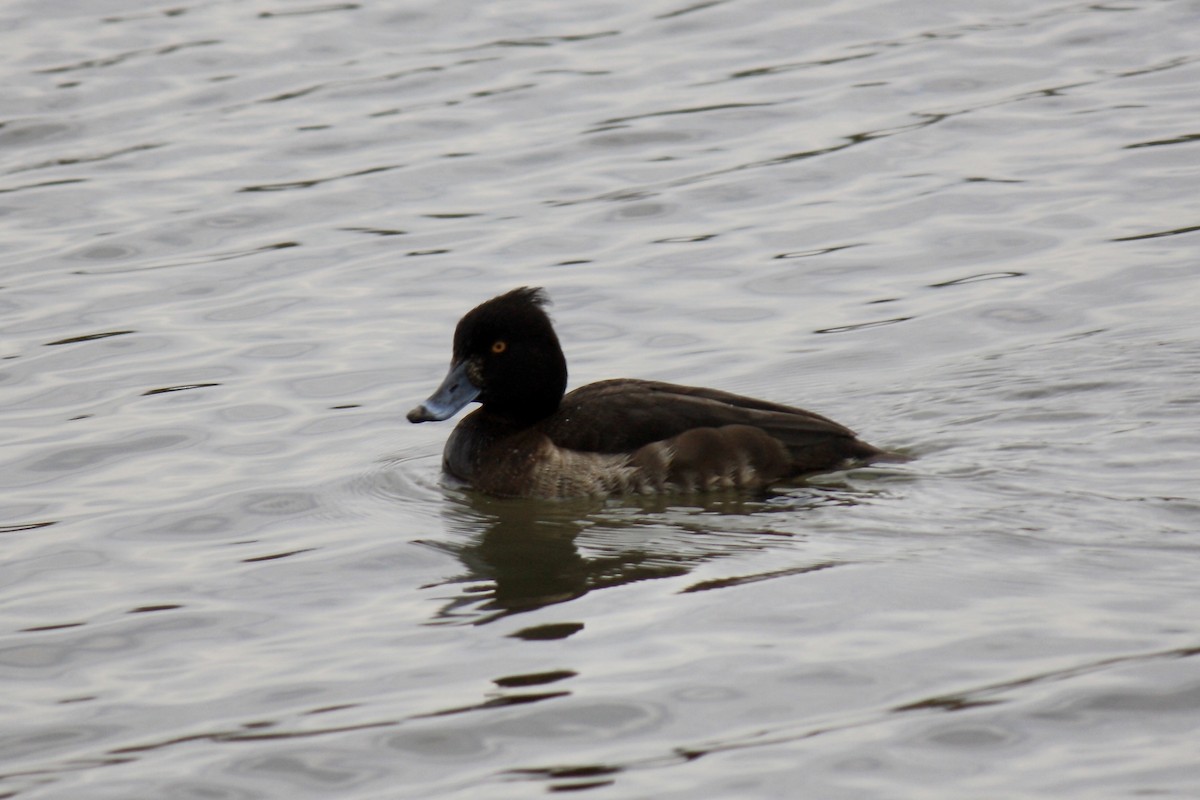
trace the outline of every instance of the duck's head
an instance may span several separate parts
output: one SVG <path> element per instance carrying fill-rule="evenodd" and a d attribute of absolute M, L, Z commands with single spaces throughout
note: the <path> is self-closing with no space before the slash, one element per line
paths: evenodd
<path fill-rule="evenodd" d="M 567 382 L 566 363 L 560 344 L 544 307 L 549 301 L 542 288 L 521 287 L 487 301 L 467 313 L 458 323 L 453 340 L 453 353 L 449 372 L 439 388 L 423 403 L 408 413 L 408 420 L 414 423 L 448 419 L 472 401 L 479 401 L 487 411 L 520 423 L 532 423 L 553 414 L 560 404 Z"/>

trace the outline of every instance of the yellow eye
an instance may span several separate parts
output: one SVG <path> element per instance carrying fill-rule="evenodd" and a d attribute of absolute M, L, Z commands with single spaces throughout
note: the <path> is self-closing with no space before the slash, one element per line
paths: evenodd
<path fill-rule="evenodd" d="M 504 352 L 507 348 L 507 342 L 503 340 L 497 340 L 492 344 L 491 349 L 492 354 L 500 354 Z"/>

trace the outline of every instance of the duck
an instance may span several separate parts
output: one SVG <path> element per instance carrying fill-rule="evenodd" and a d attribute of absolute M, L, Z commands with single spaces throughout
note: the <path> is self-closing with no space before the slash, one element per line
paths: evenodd
<path fill-rule="evenodd" d="M 502 497 L 561 499 L 572 497 L 763 490 L 776 483 L 879 461 L 904 459 L 861 441 L 851 429 L 811 411 L 719 390 L 631 378 L 610 379 L 588 384 L 567 393 L 567 362 L 546 307 L 550 301 L 543 288 L 524 286 L 489 299 L 466 313 L 455 327 L 449 373 L 430 397 L 406 414 L 411 423 L 448 420 L 473 401 L 480 405 L 458 423 L 445 443 L 442 466 L 445 473 L 486 494 Z"/>

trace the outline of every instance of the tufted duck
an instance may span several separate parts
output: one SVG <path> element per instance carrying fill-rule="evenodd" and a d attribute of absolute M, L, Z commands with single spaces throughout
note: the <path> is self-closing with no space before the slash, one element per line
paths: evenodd
<path fill-rule="evenodd" d="M 628 493 L 692 492 L 725 489 L 756 489 L 805 474 L 897 458 L 858 439 L 850 429 L 813 412 L 716 390 L 635 379 L 616 379 L 592 383 L 564 395 L 568 374 L 564 355 L 544 306 L 549 301 L 542 289 L 521 287 L 484 302 L 461 318 L 455 331 L 450 373 L 431 397 L 406 415 L 411 423 L 448 419 L 473 400 L 482 405 L 459 423 L 445 445 L 443 469 L 483 492 L 501 496 L 551 498 Z"/>

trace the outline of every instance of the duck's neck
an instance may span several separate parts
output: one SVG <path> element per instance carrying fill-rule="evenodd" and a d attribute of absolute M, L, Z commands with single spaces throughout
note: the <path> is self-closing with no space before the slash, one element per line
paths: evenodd
<path fill-rule="evenodd" d="M 521 426 L 531 425 L 549 417 L 558 411 L 565 392 L 567 381 L 567 371 L 565 358 L 559 350 L 537 365 L 536 369 L 525 373 L 519 370 L 513 372 L 520 384 L 507 386 L 498 398 L 486 400 L 484 405 L 488 412 Z"/>

